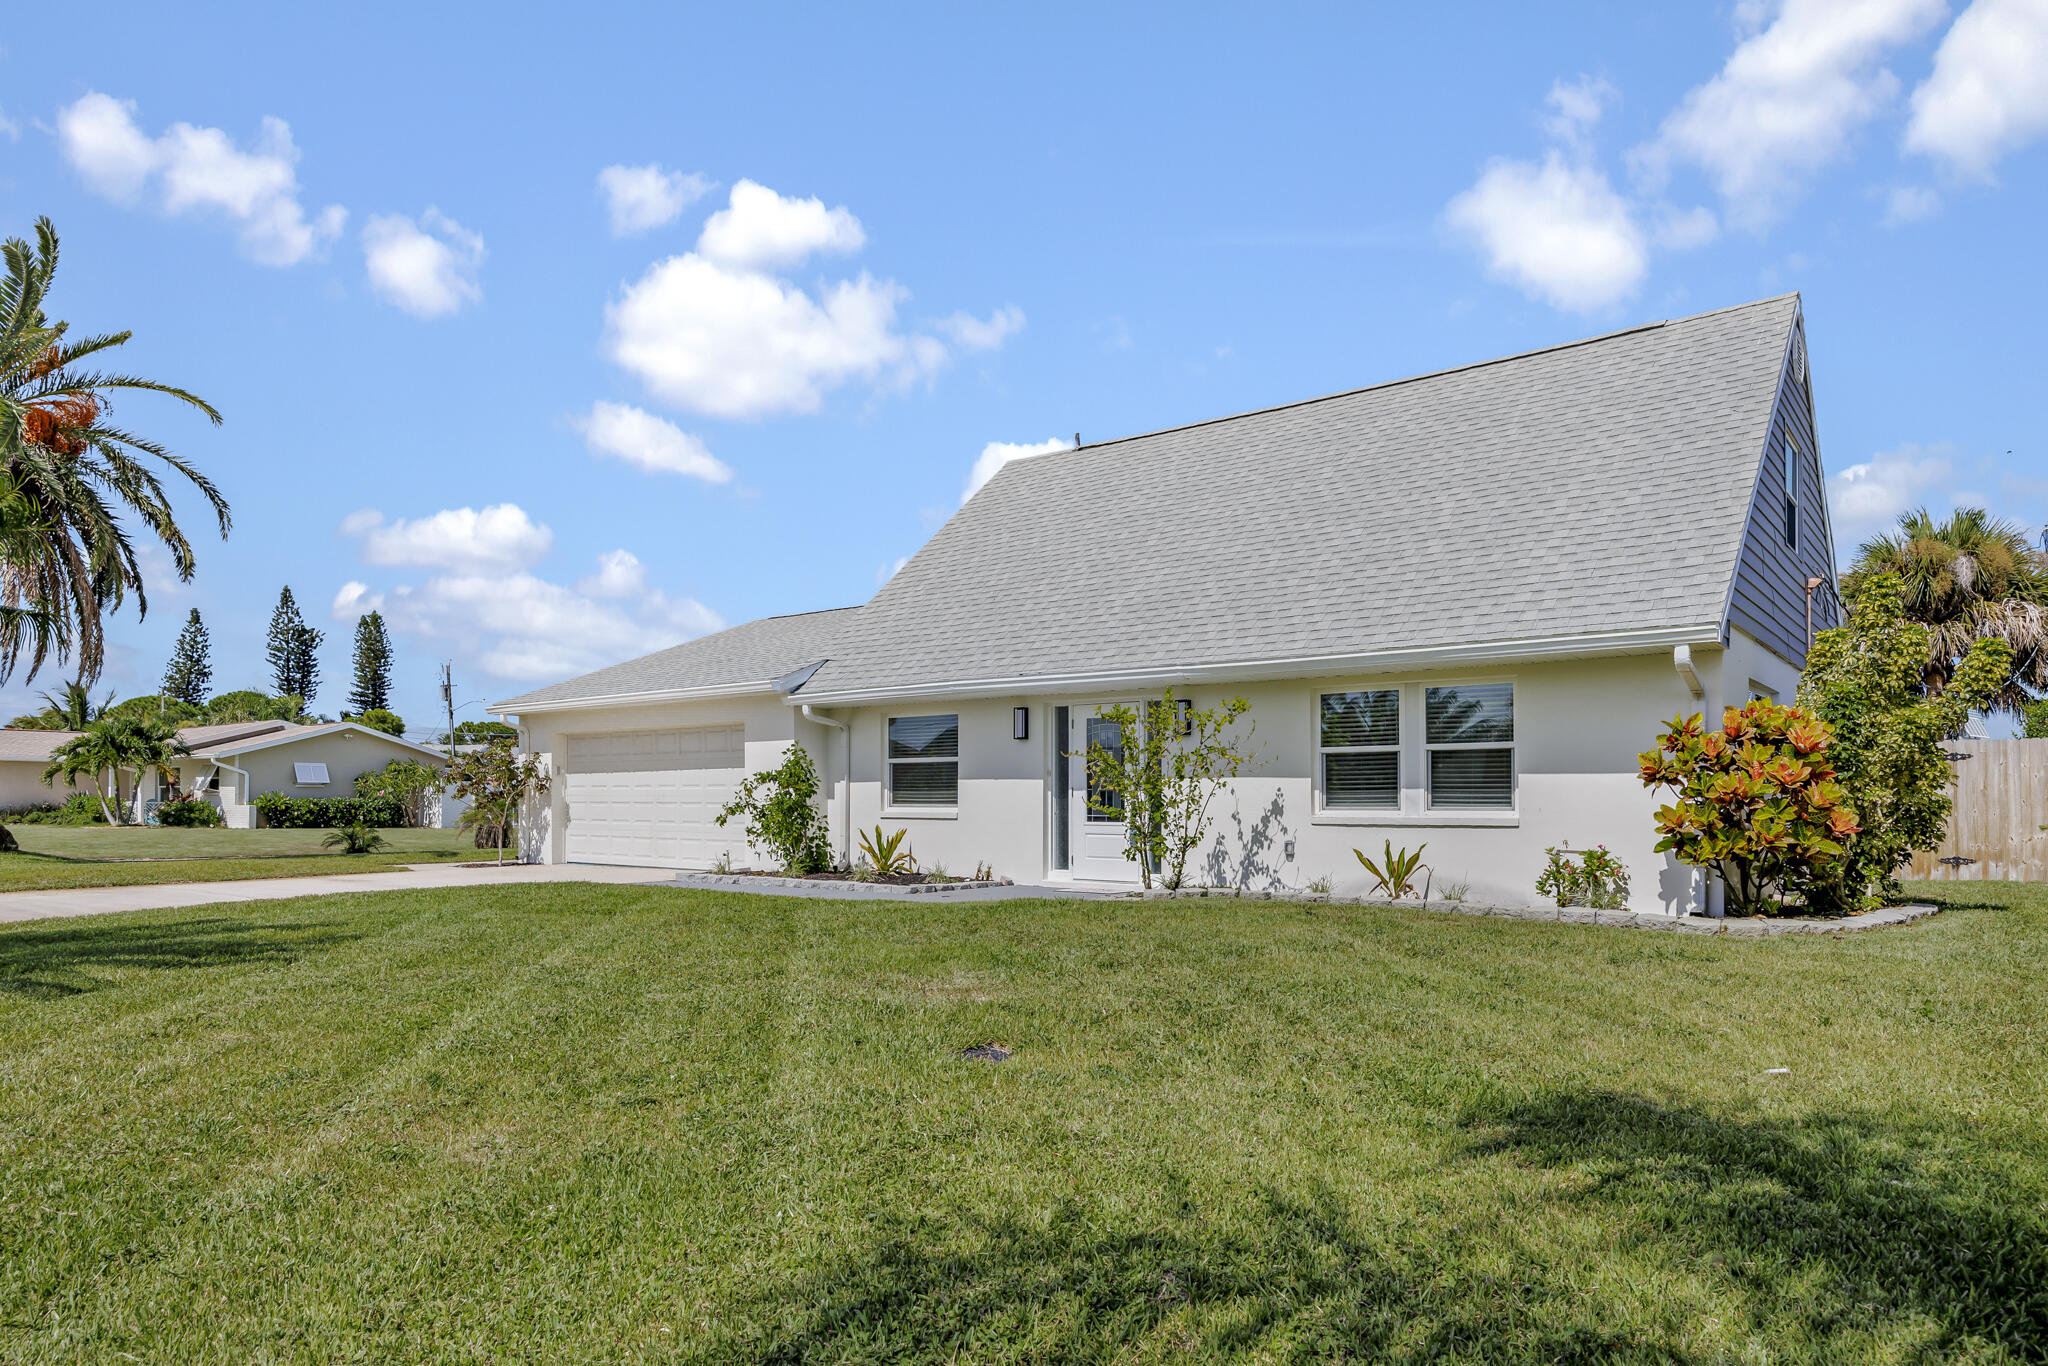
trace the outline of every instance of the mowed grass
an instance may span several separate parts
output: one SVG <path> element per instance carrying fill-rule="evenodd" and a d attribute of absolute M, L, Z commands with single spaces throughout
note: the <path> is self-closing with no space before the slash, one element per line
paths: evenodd
<path fill-rule="evenodd" d="M 1342 907 L 1188 902 L 843 903 L 652 888 L 549 886 L 349 896 L 11 927 L 0 937 L 0 1357 L 15 1361 L 1307 1362 L 1312 1361 L 1998 1361 L 2048 1358 L 2048 899 L 2043 890 L 1948 884 L 1950 912 L 1920 926 L 1853 937 L 1745 942 Z M 1008 1063 L 967 1063 L 956 1051 L 993 1040 L 1015 1048 Z"/>
<path fill-rule="evenodd" d="M 491 858 L 494 852 L 475 849 L 473 831 L 404 829 L 381 831 L 388 847 L 370 855 L 344 856 L 323 848 L 321 842 L 331 831 L 320 829 L 182 829 L 155 827 L 72 827 L 9 825 L 20 847 L 13 854 L 0 854 L 0 893 L 11 891 L 209 881 L 370 871 L 410 864 Z"/>

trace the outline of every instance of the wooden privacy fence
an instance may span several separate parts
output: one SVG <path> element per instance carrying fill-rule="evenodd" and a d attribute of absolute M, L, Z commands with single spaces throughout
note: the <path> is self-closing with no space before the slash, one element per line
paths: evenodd
<path fill-rule="evenodd" d="M 1906 876 L 1913 879 L 2027 881 L 2048 881 L 2048 813 L 2048 739 L 1948 740 L 1943 747 L 1951 754 L 1969 756 L 1955 761 L 1954 805 L 1942 845 L 1934 852 L 1916 852 Z M 1944 863 L 1945 858 L 1974 860 L 1963 864 Z"/>

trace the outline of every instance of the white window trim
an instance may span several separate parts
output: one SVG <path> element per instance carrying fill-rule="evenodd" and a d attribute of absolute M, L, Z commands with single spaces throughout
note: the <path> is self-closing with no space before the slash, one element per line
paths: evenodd
<path fill-rule="evenodd" d="M 1521 689 L 1514 675 L 1489 674 L 1418 679 L 1352 679 L 1312 684 L 1307 699 L 1311 764 L 1311 825 L 1375 827 L 1420 827 L 1507 828 L 1521 825 L 1520 799 L 1519 730 L 1515 742 L 1431 746 L 1426 744 L 1426 696 L 1430 687 L 1504 683 L 1514 687 L 1518 713 Z M 1323 694 L 1350 691 L 1400 691 L 1400 809 L 1336 807 L 1326 805 L 1320 741 L 1320 707 Z M 1433 807 L 1428 803 L 1427 766 L 1430 749 L 1503 748 L 1511 750 L 1511 805 L 1497 808 Z"/>
<path fill-rule="evenodd" d="M 950 712 L 884 714 L 881 727 L 881 749 L 883 794 L 881 814 L 890 819 L 922 819 L 953 820 L 959 817 L 959 793 L 962 780 L 959 753 L 952 757 L 897 758 L 889 754 L 889 725 L 892 720 L 951 715 L 955 718 L 956 737 L 961 738 L 960 712 Z M 948 762 L 954 764 L 956 776 L 956 800 L 952 805 L 897 804 L 894 799 L 894 766 L 898 764 L 934 764 Z"/>
<path fill-rule="evenodd" d="M 1316 784 L 1316 807 L 1336 815 L 1390 816 L 1400 814 L 1404 795 L 1402 743 L 1407 711 L 1405 689 L 1400 684 L 1314 689 L 1311 737 Z M 1379 693 L 1394 692 L 1397 706 L 1395 742 L 1391 745 L 1355 745 L 1327 746 L 1322 743 L 1322 702 L 1325 697 L 1347 693 Z M 1396 761 L 1395 804 L 1383 807 L 1357 806 L 1329 806 L 1326 794 L 1327 770 L 1326 755 L 1392 753 Z"/>
<path fill-rule="evenodd" d="M 1781 474 L 1785 482 L 1784 496 L 1785 500 L 1784 519 L 1780 529 L 1782 537 L 1788 549 L 1797 552 L 1800 548 L 1799 524 L 1801 512 L 1801 468 L 1803 464 L 1803 451 L 1797 438 L 1788 433 L 1783 440 L 1783 463 Z"/>

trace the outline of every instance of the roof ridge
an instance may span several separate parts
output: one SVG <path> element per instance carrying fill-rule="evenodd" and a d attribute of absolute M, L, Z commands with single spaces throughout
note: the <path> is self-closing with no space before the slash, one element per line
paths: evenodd
<path fill-rule="evenodd" d="M 1571 349 L 1773 303 L 1799 296 L 1797 290 L 1673 319 L 1656 320 L 1595 335 L 1518 352 L 1301 399 L 1079 445 L 1063 453 L 1068 454 L 1299 408 Z"/>

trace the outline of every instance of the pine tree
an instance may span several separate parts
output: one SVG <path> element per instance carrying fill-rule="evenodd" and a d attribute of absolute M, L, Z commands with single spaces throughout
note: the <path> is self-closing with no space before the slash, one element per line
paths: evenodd
<path fill-rule="evenodd" d="M 196 708 L 205 706 L 211 682 L 210 637 L 197 608 L 190 611 L 187 623 L 179 636 L 172 659 L 167 667 L 162 686 L 163 696 L 181 700 Z"/>
<path fill-rule="evenodd" d="M 371 611 L 358 619 L 355 638 L 353 687 L 348 700 L 350 709 L 358 716 L 373 710 L 388 710 L 390 700 L 392 648 L 380 612 Z"/>
<path fill-rule="evenodd" d="M 283 589 L 271 623 L 266 653 L 276 693 L 297 696 L 309 704 L 317 690 L 319 679 L 318 648 L 325 634 L 309 626 L 300 614 L 289 586 Z"/>

